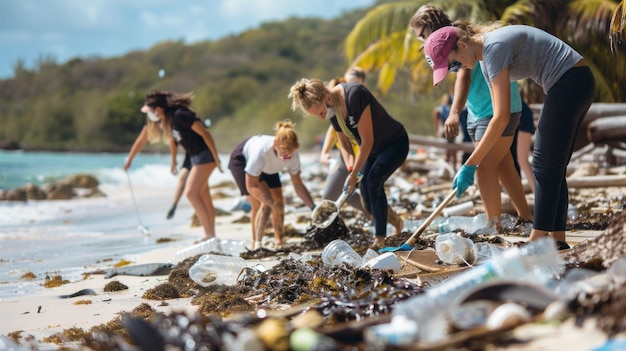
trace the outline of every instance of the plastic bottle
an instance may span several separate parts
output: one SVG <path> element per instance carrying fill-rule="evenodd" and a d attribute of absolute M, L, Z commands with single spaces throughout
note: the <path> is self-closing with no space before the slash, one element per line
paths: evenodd
<path fill-rule="evenodd" d="M 607 271 L 607 273 L 612 282 L 618 287 L 624 285 L 626 282 L 626 258 L 623 257 L 613 262 Z"/>
<path fill-rule="evenodd" d="M 247 251 L 248 242 L 245 240 L 223 239 L 219 239 L 219 246 L 221 249 L 221 253 L 225 255 L 235 256 L 239 256 L 243 253 Z"/>
<path fill-rule="evenodd" d="M 547 237 L 529 243 L 521 247 L 516 246 L 508 248 L 500 255 L 482 264 L 446 280 L 437 286 L 430 288 L 424 293 L 401 302 L 397 304 L 393 311 L 393 318 L 399 317 L 411 319 L 418 324 L 418 330 L 415 341 L 420 340 L 438 341 L 446 336 L 448 327 L 446 319 L 449 310 L 459 296 L 470 289 L 487 283 L 505 280 L 524 280 L 531 279 L 537 283 L 546 284 L 553 275 L 561 273 L 564 268 L 564 262 L 558 254 L 554 242 L 551 238 Z"/>
<path fill-rule="evenodd" d="M 467 234 L 472 234 L 479 230 L 488 226 L 488 222 L 485 213 L 481 213 L 473 217 L 465 216 L 451 216 L 446 218 L 440 222 L 438 228 L 440 233 L 448 233 L 459 229 L 464 230 Z"/>
<path fill-rule="evenodd" d="M 570 221 L 574 221 L 578 216 L 578 213 L 576 208 L 573 204 L 569 203 L 567 212 L 568 218 Z"/>
<path fill-rule="evenodd" d="M 478 242 L 474 244 L 476 251 L 476 262 L 479 263 L 483 262 L 501 254 L 506 249 L 506 247 L 484 242 Z"/>
<path fill-rule="evenodd" d="M 456 205 L 445 208 L 444 208 L 442 212 L 444 217 L 457 216 L 462 216 L 467 214 L 473 210 L 474 206 L 474 205 L 473 201 L 468 201 Z"/>
<path fill-rule="evenodd" d="M 440 234 L 436 239 L 435 246 L 436 252 L 439 258 L 444 262 L 450 264 L 464 264 L 471 265 L 476 261 L 477 255 L 477 251 L 475 246 L 471 239 L 465 238 L 455 233 Z"/>
<path fill-rule="evenodd" d="M 211 253 L 216 253 L 226 255 L 237 256 L 246 251 L 247 241 L 243 240 L 220 239 L 215 237 L 178 251 L 172 260 L 172 262 L 179 262 L 187 258 L 202 254 Z"/>
<path fill-rule="evenodd" d="M 210 285 L 221 284 L 231 285 L 235 283 L 242 270 L 247 267 L 246 261 L 239 257 L 224 256 L 220 255 L 204 254 L 198 260 L 189 270 L 189 275 L 192 280 L 198 284 L 205 287 Z"/>
<path fill-rule="evenodd" d="M 375 349 L 383 349 L 385 345 L 407 346 L 414 342 L 414 337 L 418 330 L 418 327 L 416 322 L 403 316 L 399 316 L 392 319 L 391 323 L 385 323 L 372 326 L 365 329 L 363 334 L 366 344 L 371 346 Z"/>
<path fill-rule="evenodd" d="M 321 254 L 322 262 L 327 265 L 337 265 L 343 263 L 356 267 L 361 265 L 363 260 L 361 256 L 346 242 L 340 239 L 337 239 L 330 242 L 324 249 Z"/>

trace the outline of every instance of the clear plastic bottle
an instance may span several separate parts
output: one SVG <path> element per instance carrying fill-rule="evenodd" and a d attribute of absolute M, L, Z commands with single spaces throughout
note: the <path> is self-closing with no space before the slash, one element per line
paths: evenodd
<path fill-rule="evenodd" d="M 403 316 L 398 316 L 389 323 L 385 323 L 372 326 L 365 329 L 363 334 L 366 344 L 374 347 L 374 349 L 383 349 L 386 345 L 407 346 L 413 343 L 415 335 L 418 329 L 417 323 L 415 321 L 408 319 Z"/>
<path fill-rule="evenodd" d="M 444 262 L 450 264 L 464 264 L 471 265 L 476 261 L 477 255 L 477 251 L 475 246 L 471 239 L 465 238 L 455 233 L 448 233 L 444 234 L 441 234 L 436 238 L 435 247 L 438 257 Z"/>
<path fill-rule="evenodd" d="M 618 287 L 624 285 L 626 282 L 626 258 L 623 257 L 613 262 L 607 271 L 607 273 L 612 282 Z"/>
<path fill-rule="evenodd" d="M 321 254 L 322 262 L 327 265 L 337 265 L 343 263 L 356 267 L 361 265 L 363 260 L 361 256 L 346 242 L 340 239 L 337 239 L 330 242 L 324 249 Z"/>
<path fill-rule="evenodd" d="M 430 288 L 424 293 L 398 303 L 393 309 L 393 318 L 401 316 L 417 322 L 418 326 L 418 333 L 416 333 L 416 340 L 424 340 L 435 341 L 440 340 L 446 336 L 448 327 L 446 320 L 449 309 L 453 307 L 455 301 L 462 294 L 470 289 L 487 283 L 505 280 L 525 280 L 530 279 L 540 284 L 546 284 L 553 275 L 562 273 L 564 266 L 564 262 L 558 254 L 554 242 L 551 238 L 547 237 L 529 243 L 521 247 L 516 246 L 508 248 L 501 254 L 486 262 L 446 280 L 437 286 Z"/>
<path fill-rule="evenodd" d="M 246 251 L 247 241 L 243 240 L 220 239 L 215 237 L 178 251 L 171 261 L 177 263 L 187 258 L 202 254 L 210 253 L 214 253 L 226 255 L 237 256 Z"/>
<path fill-rule="evenodd" d="M 488 222 L 485 213 L 481 213 L 472 217 L 468 216 L 451 216 L 446 218 L 440 222 L 438 228 L 440 233 L 448 233 L 459 229 L 463 230 L 467 233 L 472 234 L 476 232 L 480 229 L 487 227 L 489 223 Z"/>
<path fill-rule="evenodd" d="M 506 248 L 505 247 L 485 242 L 475 242 L 474 245 L 476 249 L 476 262 L 479 263 L 483 262 L 501 254 Z"/>
<path fill-rule="evenodd" d="M 205 287 L 210 285 L 221 284 L 231 285 L 235 283 L 242 270 L 247 267 L 246 261 L 239 257 L 206 254 L 201 256 L 198 260 L 189 270 L 189 275 L 192 280 L 198 284 Z"/>

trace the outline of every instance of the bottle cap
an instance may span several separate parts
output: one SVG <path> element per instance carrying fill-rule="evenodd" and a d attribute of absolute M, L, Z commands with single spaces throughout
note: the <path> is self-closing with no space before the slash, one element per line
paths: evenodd
<path fill-rule="evenodd" d="M 449 252 L 451 250 L 452 244 L 450 240 L 446 240 L 441 242 L 440 242 L 438 246 L 439 251 L 445 253 Z"/>

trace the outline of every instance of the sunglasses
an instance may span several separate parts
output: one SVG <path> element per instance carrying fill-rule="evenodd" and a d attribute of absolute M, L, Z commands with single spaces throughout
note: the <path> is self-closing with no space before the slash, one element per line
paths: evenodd
<path fill-rule="evenodd" d="M 455 60 L 451 60 L 453 61 L 448 65 L 448 72 L 451 73 L 456 73 L 462 68 L 462 64 L 459 62 Z"/>
<path fill-rule="evenodd" d="M 425 42 L 424 32 L 426 28 L 425 26 L 423 27 L 422 28 L 420 32 L 416 37 L 416 39 L 423 42 L 424 40 Z"/>

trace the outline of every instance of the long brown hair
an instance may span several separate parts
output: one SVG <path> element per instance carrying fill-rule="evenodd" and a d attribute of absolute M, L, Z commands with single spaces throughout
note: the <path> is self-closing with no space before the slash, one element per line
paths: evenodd
<path fill-rule="evenodd" d="M 147 94 L 145 104 L 152 109 L 159 107 L 163 108 L 164 114 L 163 118 L 160 122 L 160 128 L 165 140 L 169 140 L 172 136 L 171 125 L 173 112 L 177 109 L 182 107 L 189 108 L 194 97 L 193 93 L 177 93 L 166 91 L 154 90 Z M 150 124 L 148 127 L 149 139 L 150 141 Z"/>

